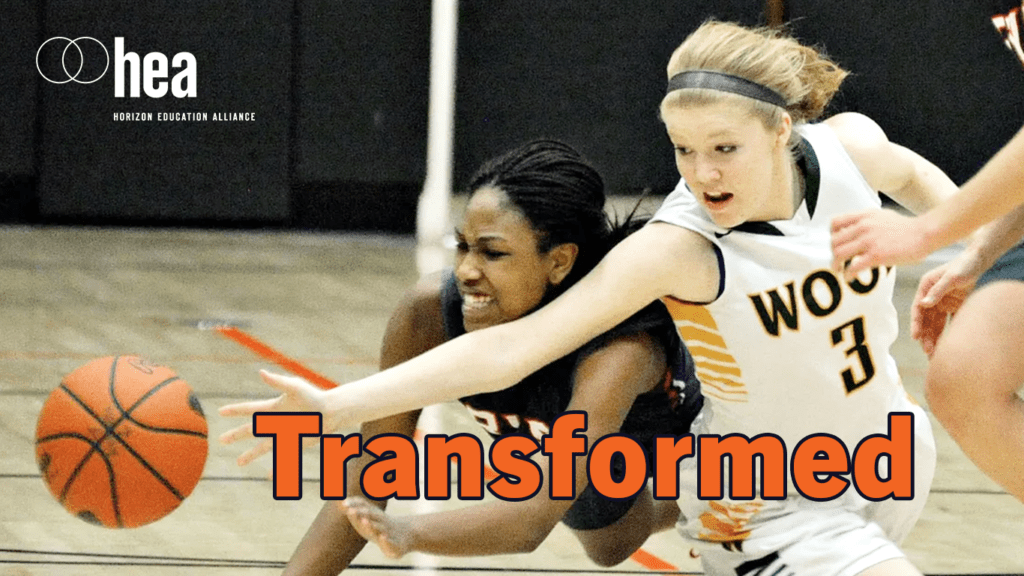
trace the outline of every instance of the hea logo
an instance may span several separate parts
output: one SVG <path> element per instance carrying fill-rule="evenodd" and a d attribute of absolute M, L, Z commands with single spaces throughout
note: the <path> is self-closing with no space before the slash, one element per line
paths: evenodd
<path fill-rule="evenodd" d="M 125 97 L 126 76 L 129 84 L 128 92 L 130 97 L 139 98 L 143 92 L 150 98 L 161 98 L 169 92 L 177 98 L 189 97 L 195 99 L 197 92 L 197 63 L 194 55 L 188 52 L 177 53 L 169 60 L 163 53 L 151 52 L 142 57 L 134 52 L 125 52 L 123 37 L 115 37 L 112 64 L 109 51 L 100 41 L 90 37 L 67 38 L 58 36 L 46 40 L 36 52 L 36 66 L 41 76 L 50 83 L 63 84 L 74 82 L 81 84 L 91 84 L 102 78 L 113 63 L 114 73 L 114 96 L 120 98 Z"/>

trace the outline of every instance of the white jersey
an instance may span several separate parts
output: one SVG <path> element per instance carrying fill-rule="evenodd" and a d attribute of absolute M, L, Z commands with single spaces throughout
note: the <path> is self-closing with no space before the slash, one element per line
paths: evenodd
<path fill-rule="evenodd" d="M 927 417 L 911 403 L 902 386 L 890 348 L 898 334 L 898 317 L 892 301 L 896 269 L 874 269 L 849 283 L 831 271 L 830 222 L 835 215 L 880 207 L 880 200 L 826 124 L 799 126 L 798 133 L 804 137 L 802 166 L 806 184 L 805 198 L 792 220 L 745 224 L 731 230 L 714 225 L 682 181 L 652 218 L 697 232 L 713 243 L 719 255 L 722 279 L 719 298 L 707 305 L 692 305 L 666 297 L 665 303 L 694 358 L 708 413 L 694 434 L 744 434 L 748 439 L 763 434 L 775 434 L 784 442 L 788 459 L 802 438 L 827 432 L 843 442 L 851 456 L 862 439 L 872 434 L 887 434 L 889 412 L 916 411 L 915 432 L 931 441 Z M 808 504 L 789 483 L 788 501 L 755 500 L 738 503 L 687 500 L 679 503 L 690 520 L 689 536 L 710 541 L 745 540 L 758 515 L 778 516 L 788 510 Z M 682 489 L 695 487 L 693 466 L 681 472 Z M 732 527 L 707 522 L 709 513 Z M 842 500 L 860 499 L 851 487 Z M 931 473 L 920 473 L 921 479 L 930 482 Z M 919 495 L 923 504 L 927 483 Z"/>

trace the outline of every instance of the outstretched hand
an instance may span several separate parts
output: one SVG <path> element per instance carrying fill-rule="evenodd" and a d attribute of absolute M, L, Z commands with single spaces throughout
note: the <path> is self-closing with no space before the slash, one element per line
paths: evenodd
<path fill-rule="evenodd" d="M 364 498 L 352 496 L 344 500 L 339 500 L 337 504 L 341 510 L 348 518 L 352 526 L 364 539 L 377 545 L 387 558 L 398 559 L 411 551 L 411 537 L 408 527 L 397 518 L 389 515 L 384 510 L 377 507 Z"/>
<path fill-rule="evenodd" d="M 955 314 L 972 291 L 983 268 L 969 253 L 965 252 L 952 260 L 926 273 L 920 281 L 911 309 L 911 337 L 920 343 L 924 351 L 930 358 L 934 352 L 938 341 L 951 316 Z"/>
<path fill-rule="evenodd" d="M 324 412 L 326 391 L 317 387 L 300 377 L 277 374 L 262 369 L 259 374 L 269 386 L 281 393 L 277 398 L 225 405 L 219 409 L 220 415 L 227 417 L 247 417 L 250 421 L 223 434 L 218 438 L 222 444 L 231 444 L 240 440 L 254 438 L 252 427 L 252 414 L 259 412 L 320 412 L 323 416 L 323 433 L 328 433 L 336 429 L 340 423 Z M 245 466 L 273 449 L 273 438 L 262 439 L 256 446 L 243 453 L 237 460 L 238 466 Z M 302 440 L 305 446 L 315 445 L 320 437 L 307 437 Z"/>
<path fill-rule="evenodd" d="M 844 273 L 847 279 L 851 279 L 863 270 L 881 266 L 901 265 L 919 261 L 930 253 L 917 218 L 905 216 L 888 209 L 877 209 L 868 211 L 840 216 L 832 220 L 833 271 Z"/>

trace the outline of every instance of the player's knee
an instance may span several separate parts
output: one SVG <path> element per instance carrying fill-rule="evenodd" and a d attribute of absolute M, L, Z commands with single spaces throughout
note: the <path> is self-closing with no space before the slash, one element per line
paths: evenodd
<path fill-rule="evenodd" d="M 586 552 L 591 561 L 601 567 L 607 568 L 615 566 L 622 563 L 630 557 L 631 551 L 627 550 L 621 545 L 607 545 L 596 547 L 587 547 Z"/>
<path fill-rule="evenodd" d="M 605 527 L 607 528 L 589 531 L 577 534 L 589 559 L 600 567 L 610 567 L 618 565 L 628 559 L 637 548 L 642 544 L 644 539 L 638 538 L 640 529 L 624 531 L 617 527 Z"/>

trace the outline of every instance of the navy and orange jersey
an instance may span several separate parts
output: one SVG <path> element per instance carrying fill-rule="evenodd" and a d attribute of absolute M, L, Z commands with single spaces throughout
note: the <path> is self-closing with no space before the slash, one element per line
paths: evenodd
<path fill-rule="evenodd" d="M 664 347 L 669 366 L 663 385 L 637 397 L 620 430 L 640 442 L 649 453 L 653 455 L 653 438 L 660 435 L 682 436 L 690 432 L 690 425 L 704 404 L 690 354 L 679 338 L 673 322 L 661 302 L 655 302 L 619 325 L 577 350 L 548 365 L 507 389 L 460 398 L 463 404 L 492 437 L 514 434 L 526 434 L 538 440 L 550 432 L 550 424 L 567 409 L 572 396 L 576 366 L 583 358 L 615 337 L 647 332 Z M 451 339 L 463 334 L 462 298 L 458 291 L 454 274 L 447 271 L 441 289 L 442 311 L 446 336 Z"/>

